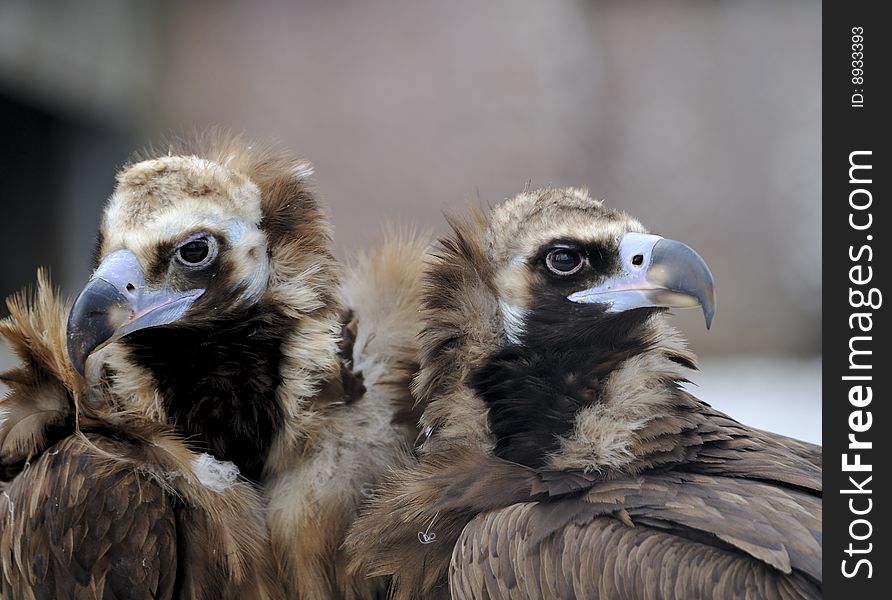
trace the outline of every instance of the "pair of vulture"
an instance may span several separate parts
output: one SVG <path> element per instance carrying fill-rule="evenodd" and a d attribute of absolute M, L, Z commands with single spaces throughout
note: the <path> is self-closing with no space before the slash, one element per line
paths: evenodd
<path fill-rule="evenodd" d="M 12 297 L 0 334 L 22 363 L 0 377 L 11 390 L 0 402 L 0 598 L 604 598 L 816 598 L 821 596 L 821 448 L 742 425 L 681 388 L 696 361 L 665 315 L 667 308 L 702 306 L 709 327 L 714 313 L 713 279 L 703 260 L 686 245 L 649 234 L 638 221 L 573 188 L 525 192 L 492 210 L 450 220 L 452 232 L 432 247 L 412 236 L 396 235 L 342 271 L 332 253 L 330 228 L 309 184 L 307 163 L 230 138 L 210 137 L 162 156 L 137 159 L 121 171 L 101 221 L 94 274 L 73 303 L 63 301 L 42 272 L 35 291 Z"/>

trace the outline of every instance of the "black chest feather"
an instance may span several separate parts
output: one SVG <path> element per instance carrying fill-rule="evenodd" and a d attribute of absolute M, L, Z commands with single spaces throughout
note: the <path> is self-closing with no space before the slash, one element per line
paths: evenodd
<path fill-rule="evenodd" d="M 270 445 L 283 419 L 276 397 L 279 375 L 284 318 L 273 307 L 260 305 L 237 317 L 216 321 L 212 327 L 190 328 L 185 327 L 152 329 L 136 332 L 126 341 L 137 362 L 150 369 L 156 379 L 171 422 L 196 450 L 209 452 L 218 460 L 235 462 L 243 476 L 253 481 L 259 480 Z"/>
<path fill-rule="evenodd" d="M 624 321 L 602 320 L 597 326 L 586 328 L 566 320 L 549 324 L 533 319 L 521 345 L 509 345 L 495 354 L 472 376 L 471 385 L 489 409 L 489 426 L 496 440 L 495 453 L 499 457 L 535 468 L 543 466 L 549 453 L 559 449 L 559 436 L 569 434 L 574 427 L 576 415 L 581 409 L 601 401 L 607 378 L 625 360 L 646 350 L 650 344 L 636 333 L 647 316 L 642 314 Z"/>

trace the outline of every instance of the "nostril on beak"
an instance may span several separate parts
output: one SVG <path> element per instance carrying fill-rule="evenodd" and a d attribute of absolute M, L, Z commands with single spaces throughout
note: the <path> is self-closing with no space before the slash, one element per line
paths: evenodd
<path fill-rule="evenodd" d="M 132 292 L 135 290 L 135 286 L 131 283 L 128 283 L 126 287 L 126 289 L 128 292 Z"/>
<path fill-rule="evenodd" d="M 636 266 L 640 266 L 644 263 L 644 258 L 643 254 L 637 254 L 633 256 L 631 263 Z"/>

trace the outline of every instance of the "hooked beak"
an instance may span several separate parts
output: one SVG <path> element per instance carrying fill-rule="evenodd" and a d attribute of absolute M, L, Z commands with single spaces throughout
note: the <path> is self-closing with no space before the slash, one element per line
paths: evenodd
<path fill-rule="evenodd" d="M 715 312 L 714 282 L 711 272 L 703 259 L 690 247 L 680 242 L 653 235 L 637 233 L 627 233 L 621 238 L 619 246 L 622 269 L 620 274 L 607 279 L 598 286 L 571 294 L 567 299 L 579 303 L 600 303 L 608 305 L 608 312 L 620 312 L 637 308 L 650 307 L 685 308 L 702 307 L 707 329 L 711 326 Z"/>
<path fill-rule="evenodd" d="M 87 359 L 93 352 L 137 330 L 168 324 L 177 321 L 195 301 L 204 293 L 203 289 L 180 291 L 147 289 L 143 271 L 135 255 L 129 251 L 121 249 L 107 256 L 93 274 L 86 286 L 77 297 L 69 315 L 67 330 L 67 343 L 69 359 L 77 371 L 83 375 Z"/>

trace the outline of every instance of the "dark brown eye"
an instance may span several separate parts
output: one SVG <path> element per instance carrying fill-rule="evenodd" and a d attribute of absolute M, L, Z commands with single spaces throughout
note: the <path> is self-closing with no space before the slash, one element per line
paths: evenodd
<path fill-rule="evenodd" d="M 210 244 L 206 238 L 201 238 L 190 241 L 178 248 L 177 255 L 179 261 L 188 266 L 198 266 L 207 261 L 211 251 Z"/>
<path fill-rule="evenodd" d="M 558 275 L 571 275 L 579 271 L 584 264 L 584 259 L 581 253 L 575 250 L 567 248 L 554 248 L 548 252 L 545 259 L 546 265 L 551 272 Z"/>

